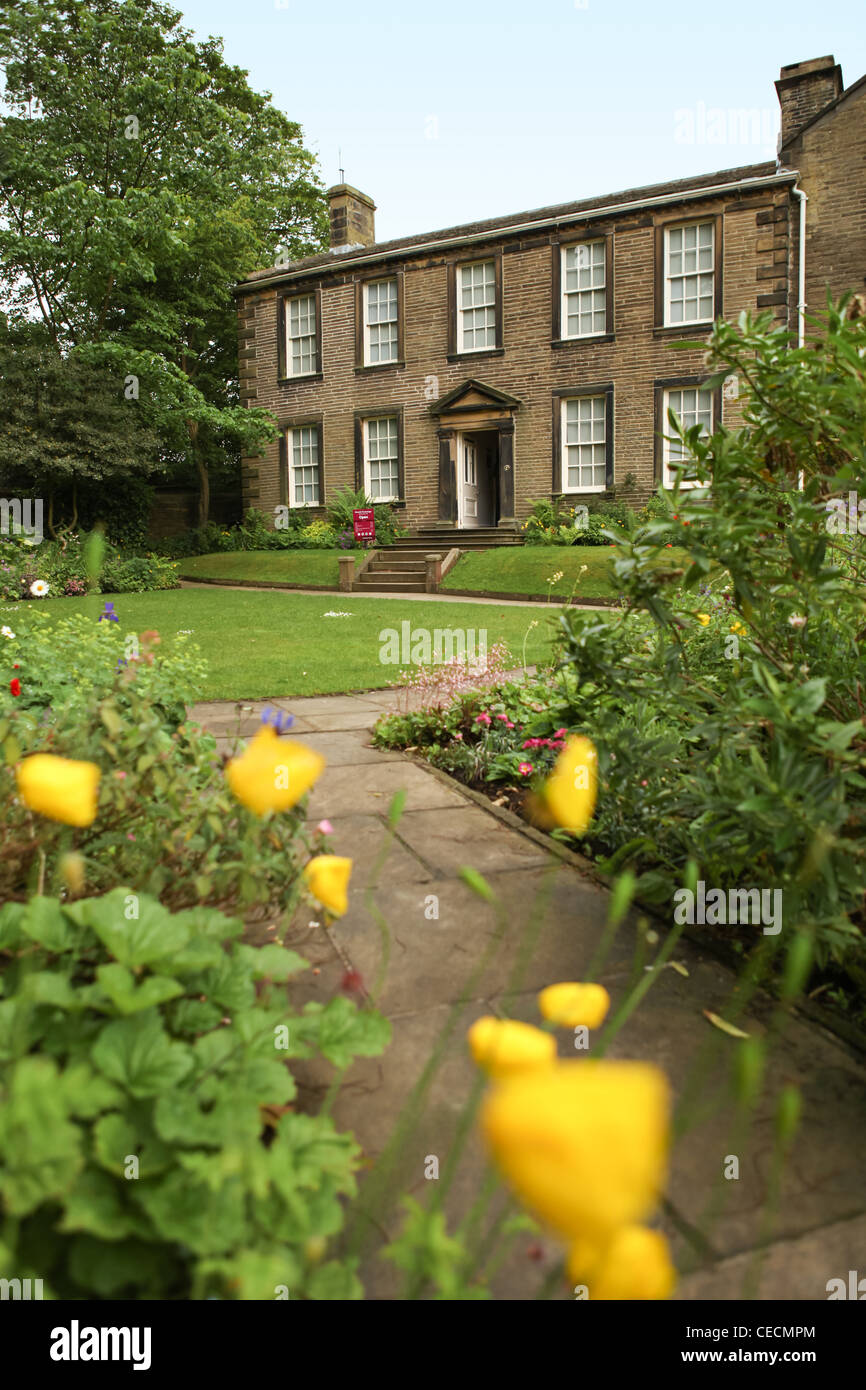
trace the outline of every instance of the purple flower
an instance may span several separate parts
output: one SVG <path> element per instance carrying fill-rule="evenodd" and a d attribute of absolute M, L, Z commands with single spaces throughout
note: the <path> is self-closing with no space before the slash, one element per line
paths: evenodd
<path fill-rule="evenodd" d="M 280 735 L 292 726 L 294 719 L 292 715 L 270 707 L 266 706 L 261 715 L 261 721 L 263 725 L 272 725 Z"/>
<path fill-rule="evenodd" d="M 119 617 L 114 611 L 114 602 L 106 600 L 104 612 L 98 616 L 98 621 L 102 621 L 104 619 L 111 621 L 119 622 Z"/>

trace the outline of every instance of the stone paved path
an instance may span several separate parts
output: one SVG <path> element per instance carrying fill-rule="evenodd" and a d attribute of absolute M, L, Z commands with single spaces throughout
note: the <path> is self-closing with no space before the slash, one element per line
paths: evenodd
<path fill-rule="evenodd" d="M 335 851 L 355 859 L 348 914 L 330 931 L 315 925 L 308 909 L 293 923 L 288 940 L 320 973 L 305 972 L 302 997 L 326 1000 L 339 991 L 345 970 L 356 969 L 370 990 L 379 970 L 382 934 L 364 894 L 386 832 L 386 813 L 396 790 L 406 790 L 406 808 L 371 902 L 387 919 L 391 940 L 389 968 L 376 1002 L 393 1022 L 393 1042 L 382 1058 L 359 1060 L 351 1069 L 333 1111 L 338 1125 L 353 1130 L 367 1153 L 375 1156 L 495 931 L 494 911 L 470 892 L 458 875 L 466 863 L 482 871 L 506 907 L 506 933 L 460 1013 L 423 1113 L 401 1153 L 393 1185 L 394 1194 L 425 1197 L 425 1162 L 433 1154 L 444 1164 L 462 1105 L 478 1075 L 466 1052 L 465 1032 L 474 1019 L 489 1012 L 537 1022 L 537 989 L 560 979 L 581 979 L 606 923 L 607 893 L 584 872 L 576 855 L 553 860 L 541 836 L 474 799 L 454 782 L 400 754 L 372 749 L 368 732 L 382 712 L 398 707 L 399 693 L 381 691 L 360 695 L 270 701 L 296 716 L 291 735 L 322 752 L 329 764 L 310 796 L 308 819 L 333 822 Z M 711 1027 L 702 1011 L 722 1011 L 734 985 L 733 974 L 698 945 L 682 942 L 675 954 L 688 976 L 667 968 L 615 1040 L 609 1055 L 650 1059 L 666 1069 L 679 1099 L 691 1087 L 698 1104 L 697 1119 L 676 1143 L 663 1224 L 683 1275 L 676 1296 L 683 1299 L 740 1299 L 758 1247 L 768 1244 L 760 1225 L 773 1154 L 773 1099 L 786 1081 L 802 1089 L 804 1119 L 785 1173 L 772 1237 L 765 1251 L 757 1286 L 759 1298 L 825 1299 L 827 1281 L 855 1269 L 866 1275 L 866 1064 L 828 1033 L 794 1015 L 784 1018 L 767 1073 L 767 1085 L 748 1136 L 732 1137 L 727 1078 L 737 1041 Z M 498 1298 L 531 1299 L 560 1252 L 554 1241 L 542 1239 L 540 1259 L 532 1236 L 520 1235 L 492 1283 Z M 262 702 L 199 704 L 192 714 L 216 735 L 220 751 L 232 751 L 259 727 Z M 623 925 L 599 977 L 617 1002 L 630 984 L 635 936 L 634 923 Z M 483 1157 L 473 1135 L 446 1205 L 454 1217 L 468 1211 L 483 1173 Z M 397 1299 L 402 1287 L 391 1264 L 371 1256 L 364 1269 L 368 1298 Z M 523 930 L 539 894 L 545 895 L 538 936 L 515 993 L 509 991 Z M 770 1002 L 759 998 L 741 1026 L 759 1036 L 770 1026 Z M 311 1100 L 326 1086 L 330 1071 L 305 1063 L 301 1080 Z M 714 1192 L 724 1202 L 706 1241 L 697 1229 Z M 726 1182 L 722 1172 L 731 1153 L 739 1158 L 739 1180 Z M 392 1211 L 381 1238 L 394 1236 L 398 1224 Z M 560 1050 L 565 1056 L 572 1039 L 564 1032 Z M 695 1064 L 705 1067 L 695 1084 Z"/>

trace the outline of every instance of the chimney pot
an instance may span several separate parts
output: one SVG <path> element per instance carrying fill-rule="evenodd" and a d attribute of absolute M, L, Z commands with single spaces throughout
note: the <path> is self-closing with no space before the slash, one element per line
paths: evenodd
<path fill-rule="evenodd" d="M 376 207 L 371 198 L 345 182 L 329 188 L 327 192 L 330 215 L 330 248 L 336 251 L 347 250 L 360 246 L 368 246 L 375 243 L 375 213 Z"/>

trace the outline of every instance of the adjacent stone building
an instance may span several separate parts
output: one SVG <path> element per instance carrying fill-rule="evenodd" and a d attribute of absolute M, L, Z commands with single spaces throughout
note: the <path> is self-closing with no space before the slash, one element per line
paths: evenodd
<path fill-rule="evenodd" d="M 665 437 L 670 407 L 687 423 L 737 422 L 737 382 L 707 391 L 703 348 L 672 352 L 672 341 L 705 338 L 714 317 L 770 309 L 775 321 L 805 332 L 805 314 L 822 310 L 828 292 L 862 291 L 866 274 L 866 77 L 844 90 L 840 68 L 830 56 L 783 68 L 776 86 L 782 112 L 778 160 L 377 244 L 372 199 L 344 183 L 330 190 L 331 251 L 254 274 L 238 287 L 242 399 L 275 414 L 282 433 L 263 458 L 244 461 L 244 503 L 271 514 L 281 505 L 319 511 L 337 488 L 348 485 L 400 506 L 407 527 L 519 526 L 536 497 L 645 497 L 668 480 L 677 445 Z"/>

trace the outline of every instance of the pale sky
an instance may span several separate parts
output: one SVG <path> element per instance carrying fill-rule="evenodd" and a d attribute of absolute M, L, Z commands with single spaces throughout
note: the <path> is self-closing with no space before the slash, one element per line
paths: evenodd
<path fill-rule="evenodd" d="M 775 157 L 778 105 L 773 83 L 783 65 L 833 53 L 849 86 L 866 72 L 866 5 L 863 0 L 730 0 L 712 6 L 685 0 L 439 0 L 433 5 L 394 0 L 255 0 L 173 0 L 197 35 L 222 35 L 228 60 L 247 69 L 256 90 L 270 90 L 277 105 L 304 127 L 307 143 L 318 155 L 325 184 L 337 182 L 340 149 L 346 180 L 374 198 L 378 241 Z M 741 131 L 738 111 L 754 113 Z"/>

